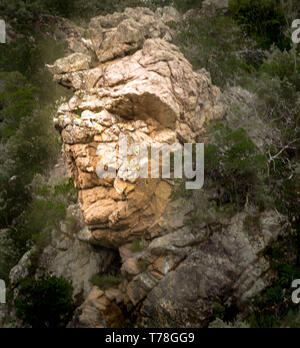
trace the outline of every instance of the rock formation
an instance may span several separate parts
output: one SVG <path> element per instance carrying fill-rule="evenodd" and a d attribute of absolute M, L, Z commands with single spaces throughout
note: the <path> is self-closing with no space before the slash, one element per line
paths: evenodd
<path fill-rule="evenodd" d="M 92 233 L 93 242 L 103 246 L 116 248 L 137 237 L 152 238 L 159 233 L 159 221 L 167 205 L 172 189 L 172 183 L 161 180 L 146 180 L 125 181 L 120 178 L 103 180 L 97 177 L 96 171 L 100 153 L 104 164 L 109 164 L 122 136 L 126 136 L 129 144 L 136 143 L 144 143 L 148 145 L 159 143 L 195 142 L 201 133 L 206 122 L 221 117 L 224 111 L 219 101 L 221 91 L 213 86 L 207 75 L 194 73 L 192 68 L 177 48 L 159 37 L 167 34 L 167 27 L 148 10 L 126 10 L 124 14 L 117 14 L 92 19 L 90 27 L 91 39 L 99 60 L 106 62 L 89 69 L 90 58 L 80 53 L 58 60 L 50 69 L 54 74 L 54 79 L 66 86 L 74 88 L 75 94 L 71 100 L 60 107 L 55 123 L 61 133 L 72 174 L 79 192 L 84 218 Z M 129 35 L 132 39 L 131 50 L 138 50 L 130 56 L 127 46 L 122 44 Z M 145 32 L 140 39 L 135 38 L 142 33 L 139 22 L 136 21 L 137 14 Z M 124 33 L 125 37 L 111 37 L 120 34 L 120 27 L 128 29 Z M 102 49 L 108 45 L 115 51 L 103 54 Z M 107 28 L 118 26 L 109 31 L 102 34 L 101 25 Z M 116 170 L 122 172 L 122 163 Z M 107 148 L 107 143 L 111 144 L 111 152 Z M 107 62 L 109 58 L 114 60 Z"/>
<path fill-rule="evenodd" d="M 222 303 L 229 307 L 243 308 L 250 299 L 268 286 L 273 275 L 264 252 L 283 231 L 284 218 L 271 211 L 256 216 L 260 228 L 254 232 L 245 225 L 246 213 L 240 213 L 227 221 L 218 222 L 213 226 L 201 225 L 196 232 L 184 223 L 185 216 L 194 208 L 182 200 L 172 201 L 170 197 L 174 189 L 174 181 L 167 179 L 132 178 L 118 146 L 120 140 L 126 137 L 128 143 L 157 144 L 194 143 L 201 139 L 206 125 L 212 120 L 221 119 L 225 110 L 220 90 L 212 84 L 206 71 L 194 72 L 191 65 L 171 42 L 172 34 L 166 23 L 181 19 L 173 8 L 161 9 L 154 13 L 147 9 L 138 8 L 91 19 L 88 31 L 88 39 L 81 39 L 86 51 L 74 49 L 74 54 L 57 61 L 49 68 L 57 82 L 74 90 L 74 97 L 60 106 L 54 122 L 62 138 L 69 168 L 79 194 L 80 205 L 87 228 L 81 237 L 90 244 L 119 251 L 122 262 L 121 272 L 122 280 L 118 288 L 104 291 L 95 288 L 77 312 L 71 327 L 105 326 L 116 327 L 122 325 L 122 315 L 120 308 L 135 313 L 140 325 L 195 327 L 206 326 L 212 314 L 215 303 Z M 101 178 L 96 174 L 99 161 L 106 167 L 115 169 L 116 177 Z M 145 249 L 134 252 L 132 246 L 137 239 L 145 241 Z"/>

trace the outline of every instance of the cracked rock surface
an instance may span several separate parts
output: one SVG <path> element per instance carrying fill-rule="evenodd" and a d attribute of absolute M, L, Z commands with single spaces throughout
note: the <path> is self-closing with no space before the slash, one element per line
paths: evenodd
<path fill-rule="evenodd" d="M 203 70 L 195 72 L 176 46 L 171 44 L 172 32 L 166 23 L 181 20 L 180 15 L 172 8 L 161 9 L 154 13 L 141 7 L 120 13 L 92 18 L 88 31 L 88 39 L 81 38 L 86 51 L 75 51 L 72 55 L 58 60 L 49 68 L 57 82 L 75 91 L 73 97 L 59 107 L 54 123 L 62 138 L 69 168 L 79 194 L 80 206 L 88 231 L 85 235 L 85 241 L 93 245 L 118 250 L 122 260 L 122 280 L 119 286 L 104 292 L 94 287 L 89 297 L 78 310 L 70 327 L 119 327 L 123 319 L 120 309 L 134 313 L 140 324 L 148 326 L 201 327 L 207 325 L 216 302 L 243 309 L 247 302 L 269 285 L 273 275 L 268 261 L 264 254 L 267 249 L 284 230 L 284 218 L 271 211 L 257 215 L 261 228 L 254 233 L 245 227 L 246 213 L 240 213 L 227 221 L 210 226 L 201 226 L 195 234 L 184 222 L 185 216 L 194 208 L 182 200 L 172 201 L 170 197 L 174 189 L 174 181 L 166 179 L 142 179 L 124 175 L 128 171 L 118 145 L 120 140 L 126 138 L 129 144 L 140 143 L 151 145 L 158 143 L 172 144 L 197 142 L 203 134 L 206 126 L 210 121 L 223 119 L 225 109 L 219 88 L 213 86 L 208 74 Z M 115 178 L 99 178 L 97 171 L 99 161 L 108 168 L 113 168 L 116 174 Z M 146 240 L 146 246 L 140 250 L 133 252 L 132 246 L 136 240 Z"/>

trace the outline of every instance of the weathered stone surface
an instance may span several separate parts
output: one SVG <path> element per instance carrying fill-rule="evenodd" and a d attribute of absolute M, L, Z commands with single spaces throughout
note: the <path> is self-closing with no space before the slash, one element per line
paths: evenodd
<path fill-rule="evenodd" d="M 69 73 L 77 71 L 85 70 L 89 69 L 91 61 L 91 57 L 82 53 L 74 53 L 69 56 L 68 57 L 57 60 L 53 66 L 49 65 L 47 66 L 48 68 L 52 74 L 60 74 Z"/>
<path fill-rule="evenodd" d="M 245 221 L 250 212 L 239 213 L 232 218 L 209 225 L 203 222 L 196 232 L 186 225 L 185 218 L 194 208 L 184 200 L 171 201 L 170 196 L 174 189 L 173 181 L 165 179 L 142 179 L 131 175 L 138 169 L 135 162 L 137 155 L 132 149 L 131 159 L 134 164 L 130 167 L 118 144 L 126 137 L 128 144 L 141 143 L 152 145 L 159 142 L 170 144 L 187 142 L 193 143 L 200 139 L 208 122 L 222 118 L 227 105 L 239 98 L 246 98 L 241 91 L 227 91 L 223 97 L 220 90 L 212 85 L 209 73 L 202 69 L 196 73 L 176 47 L 168 42 L 170 31 L 165 23 L 179 19 L 174 9 L 159 10 L 155 15 L 147 9 L 128 9 L 124 12 L 92 19 L 89 28 L 94 53 L 98 56 L 99 64 L 93 68 L 77 71 L 63 67 L 54 77 L 59 83 L 74 89 L 74 96 L 69 102 L 61 105 L 54 122 L 62 137 L 69 167 L 79 194 L 80 205 L 87 228 L 82 228 L 77 237 L 94 245 L 119 250 L 122 262 L 121 271 L 122 281 L 118 289 L 110 289 L 104 293 L 97 288 L 93 289 L 89 297 L 76 313 L 72 327 L 115 327 L 121 324 L 120 308 L 134 309 L 147 326 L 201 327 L 207 325 L 216 302 L 244 310 L 247 302 L 270 284 L 273 275 L 265 252 L 284 230 L 284 218 L 271 211 L 256 214 L 257 224 L 249 229 Z M 117 174 L 113 177 L 101 178 L 97 175 L 99 163 Z M 134 253 L 132 246 L 136 240 L 147 240 L 146 246 Z"/>
<path fill-rule="evenodd" d="M 118 328 L 122 327 L 123 321 L 124 319 L 121 311 L 117 305 L 107 297 L 105 293 L 97 287 L 95 286 L 82 306 L 77 309 L 73 319 L 68 326 L 70 328 Z"/>
<path fill-rule="evenodd" d="M 80 236 L 80 232 L 74 231 L 75 234 L 70 233 L 58 235 L 54 233 L 51 244 L 45 249 L 39 260 L 39 267 L 44 268 L 58 276 L 62 276 L 71 281 L 74 289 L 73 294 L 74 298 L 86 298 L 92 289 L 91 277 L 100 272 L 107 272 L 115 257 L 115 253 L 101 248 L 95 249 L 90 245 L 89 241 L 83 242 L 76 237 L 77 232 Z"/>
<path fill-rule="evenodd" d="M 117 148 L 119 140 L 125 137 L 129 144 L 140 143 L 150 145 L 158 142 L 172 144 L 180 141 L 195 142 L 208 121 L 222 117 L 224 109 L 220 99 L 221 95 L 220 90 L 212 85 L 208 74 L 195 73 L 190 65 L 177 48 L 161 38 L 168 28 L 148 9 L 127 9 L 124 13 L 91 19 L 90 29 L 95 51 L 101 41 L 101 47 L 109 56 L 104 59 L 102 51 L 100 61 L 112 60 L 95 68 L 83 71 L 73 71 L 73 65 L 68 66 L 69 57 L 55 62 L 54 67 L 60 67 L 60 73 L 55 74 L 55 79 L 68 87 L 72 86 L 75 90 L 75 95 L 69 103 L 62 105 L 59 109 L 55 124 L 61 132 L 72 176 L 78 189 L 84 218 L 96 243 L 103 246 L 117 248 L 137 237 L 152 238 L 158 234 L 160 220 L 169 202 L 169 198 L 173 188 L 171 182 L 153 179 L 140 180 L 131 178 L 124 161 Z M 131 41 L 138 50 L 133 54 L 113 61 L 115 57 L 131 53 L 125 49 L 120 53 L 116 52 L 110 53 L 108 48 L 117 49 L 115 41 L 122 42 L 120 35 L 126 37 L 126 44 Z M 100 179 L 96 174 L 99 159 L 108 167 L 116 170 L 118 176 L 114 179 Z M 177 16 L 176 11 L 162 10 L 162 14 Z"/>
<path fill-rule="evenodd" d="M 97 55 L 100 62 L 105 62 L 118 57 L 122 57 L 139 49 L 142 48 L 144 41 L 149 38 L 163 38 L 169 30 L 162 21 L 157 17 L 155 17 L 153 12 L 145 8 L 137 8 L 135 9 L 127 8 L 124 13 L 115 13 L 112 15 L 102 16 L 96 17 L 92 19 L 89 26 L 93 48 Z"/>
<path fill-rule="evenodd" d="M 267 248 L 283 233 L 285 220 L 274 212 L 269 211 L 257 216 L 259 228 L 250 229 L 245 222 L 247 214 L 243 213 L 238 214 L 226 225 L 219 225 L 212 234 L 206 235 L 207 231 L 200 231 L 199 236 L 194 237 L 190 234 L 163 237 L 154 241 L 147 252 L 164 255 L 165 263 L 169 265 L 169 269 L 164 278 L 149 293 L 143 304 L 142 313 L 147 318 L 150 325 L 154 319 L 159 326 L 201 327 L 207 324 L 207 320 L 211 317 L 215 303 L 222 303 L 229 307 L 233 307 L 243 311 L 251 298 L 265 289 L 271 282 L 274 276 L 267 259 L 263 255 Z M 136 296 L 133 300 L 138 301 L 144 298 Z M 169 255 L 175 266 L 170 266 Z M 140 289 L 144 287 L 139 284 Z"/>
<path fill-rule="evenodd" d="M 29 268 L 31 265 L 31 258 L 32 254 L 36 251 L 33 249 L 23 255 L 23 256 L 19 262 L 10 272 L 9 278 L 10 280 L 11 285 L 14 286 L 18 285 L 19 281 L 24 279 L 25 278 L 29 275 Z"/>
<path fill-rule="evenodd" d="M 173 22 L 179 22 L 182 18 L 182 17 L 178 11 L 173 7 L 169 6 L 166 6 L 162 8 L 158 8 L 156 11 L 156 15 L 166 24 Z"/>

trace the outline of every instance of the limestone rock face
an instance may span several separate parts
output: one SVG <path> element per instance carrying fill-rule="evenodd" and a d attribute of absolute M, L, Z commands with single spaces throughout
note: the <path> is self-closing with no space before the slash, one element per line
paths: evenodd
<path fill-rule="evenodd" d="M 228 225 L 220 225 L 209 231 L 200 229 L 196 236 L 191 235 L 188 230 L 182 230 L 156 240 L 150 244 L 148 251 L 140 258 L 147 259 L 156 256 L 156 261 L 151 263 L 148 273 L 156 278 L 152 290 L 147 289 L 147 296 L 143 304 L 142 312 L 145 317 L 150 319 L 149 326 L 154 317 L 161 327 L 170 326 L 190 327 L 205 326 L 213 314 L 213 308 L 216 303 L 222 303 L 228 308 L 236 308 L 239 312 L 243 312 L 252 298 L 266 288 L 271 282 L 274 276 L 267 258 L 263 256 L 267 246 L 272 244 L 282 233 L 282 225 L 286 221 L 274 212 L 269 211 L 257 216 L 257 223 L 254 228 L 248 225 L 246 213 L 238 214 L 228 221 Z M 141 300 L 140 292 L 133 290 L 133 301 L 137 302 Z M 131 281 L 144 283 L 145 273 Z M 157 271 L 164 278 L 160 280 L 156 275 Z M 137 289 L 136 285 L 131 287 L 132 289 Z"/>
<path fill-rule="evenodd" d="M 116 256 L 114 252 L 103 248 L 95 248 L 81 238 L 87 228 L 85 226 L 83 222 L 80 209 L 77 205 L 69 206 L 66 221 L 76 221 L 77 225 L 75 229 L 62 222 L 61 225 L 61 232 L 53 231 L 52 240 L 50 245 L 46 247 L 39 259 L 39 269 L 46 269 L 57 276 L 62 276 L 71 281 L 73 286 L 73 297 L 76 299 L 87 298 L 92 288 L 91 279 L 94 275 L 100 272 L 106 273 Z M 37 275 L 40 275 L 38 270 Z"/>
<path fill-rule="evenodd" d="M 182 18 L 179 12 L 173 7 L 169 6 L 166 6 L 162 8 L 158 8 L 156 12 L 156 15 L 166 24 L 173 22 L 179 22 Z"/>
<path fill-rule="evenodd" d="M 116 248 L 139 237 L 152 238 L 161 233 L 159 223 L 162 215 L 167 207 L 173 187 L 172 182 L 167 180 L 129 178 L 128 173 L 118 147 L 119 142 L 126 138 L 127 144 L 141 143 L 149 145 L 156 143 L 174 144 L 180 142 L 195 142 L 203 130 L 205 124 L 211 120 L 221 118 L 224 111 L 223 105 L 220 101 L 221 94 L 219 89 L 213 86 L 207 74 L 194 72 L 190 64 L 175 46 L 162 38 L 169 30 L 158 17 L 149 10 L 140 8 L 98 18 L 91 19 L 90 31 L 94 49 L 101 63 L 91 69 L 87 68 L 88 60 L 83 54 L 75 54 L 57 61 L 50 69 L 56 81 L 75 90 L 74 97 L 67 103 L 60 106 L 55 123 L 61 134 L 72 175 L 78 189 L 83 215 L 86 223 L 92 232 L 91 242 L 102 246 Z M 117 172 L 116 178 L 99 178 L 96 173 L 99 160 Z M 116 59 L 130 53 L 134 47 L 135 54 Z M 163 15 L 171 11 L 162 11 Z M 130 42 L 130 51 L 126 48 Z M 76 66 L 79 71 L 73 71 Z"/>
<path fill-rule="evenodd" d="M 66 58 L 57 60 L 54 66 L 49 66 L 49 70 L 54 74 L 59 74 L 68 73 L 76 71 L 85 70 L 89 69 L 89 68 L 91 61 L 91 57 L 82 53 L 74 53 Z"/>
<path fill-rule="evenodd" d="M 273 276 L 268 260 L 264 255 L 268 248 L 284 230 L 284 218 L 273 212 L 256 213 L 254 228 L 246 224 L 248 213 L 240 213 L 235 216 L 208 226 L 204 223 L 195 231 L 185 224 L 185 217 L 194 209 L 185 200 L 170 200 L 175 185 L 171 179 L 140 178 L 134 175 L 140 168 L 141 163 L 137 164 L 138 151 L 130 145 L 138 143 L 153 146 L 158 143 L 172 145 L 180 143 L 194 143 L 201 139 L 207 123 L 224 117 L 225 105 L 220 90 L 212 84 L 208 73 L 204 70 L 195 73 L 190 64 L 173 44 L 168 42 L 172 33 L 165 23 L 177 20 L 176 10 L 163 9 L 154 14 L 149 9 L 128 9 L 124 12 L 92 19 L 89 26 L 90 40 L 90 51 L 97 56 L 98 62 L 91 67 L 86 64 L 90 60 L 81 54 L 61 59 L 50 68 L 56 81 L 74 91 L 74 96 L 59 107 L 54 123 L 62 138 L 69 168 L 79 194 L 80 205 L 86 228 L 78 232 L 78 238 L 93 245 L 118 250 L 122 261 L 120 286 L 103 291 L 95 287 L 89 297 L 77 311 L 70 327 L 116 327 L 123 324 L 120 308 L 135 312 L 139 319 L 139 324 L 149 326 L 200 327 L 208 324 L 215 303 L 222 303 L 229 307 L 244 309 L 248 301 L 268 286 Z M 130 162 L 121 149 L 125 140 L 130 153 Z M 134 248 L 136 240 L 144 240 L 144 247 Z M 105 172 L 113 175 L 100 176 L 99 172 Z"/>
<path fill-rule="evenodd" d="M 153 38 L 164 38 L 168 31 L 168 27 L 160 19 L 155 17 L 152 11 L 145 8 L 141 8 L 133 9 L 127 8 L 124 13 L 116 13 L 112 15 L 102 16 L 96 17 L 91 20 L 89 28 L 91 36 L 92 46 L 100 62 L 105 62 L 118 57 L 122 57 L 135 51 L 142 47 L 146 39 Z"/>
<path fill-rule="evenodd" d="M 68 326 L 70 328 L 121 328 L 124 320 L 123 315 L 120 309 L 114 302 L 110 300 L 104 292 L 95 286 L 92 290 L 85 302 L 77 309 L 73 319 Z"/>

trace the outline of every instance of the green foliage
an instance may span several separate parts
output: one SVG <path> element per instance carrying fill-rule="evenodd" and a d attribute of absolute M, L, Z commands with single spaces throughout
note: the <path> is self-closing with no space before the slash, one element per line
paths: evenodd
<path fill-rule="evenodd" d="M 214 16 L 204 16 L 193 18 L 179 24 L 173 25 L 177 33 L 174 43 L 179 46 L 186 57 L 192 64 L 195 70 L 205 68 L 211 76 L 213 83 L 224 88 L 228 84 L 233 84 L 238 83 L 245 73 L 251 72 L 256 65 L 260 63 L 262 52 L 256 49 L 255 43 L 245 37 L 230 17 L 217 14 Z"/>
<path fill-rule="evenodd" d="M 0 73 L 0 80 L 1 84 L 0 91 L 0 136 L 2 139 L 6 139 L 14 135 L 19 127 L 23 119 L 30 116 L 34 108 L 36 94 L 36 90 L 26 79 L 23 75 L 18 72 L 11 73 Z"/>
<path fill-rule="evenodd" d="M 223 192 L 219 194 L 217 201 L 219 206 L 228 203 L 234 204 L 238 210 L 247 203 L 251 203 L 259 206 L 264 204 L 262 197 L 264 190 L 264 184 L 263 180 L 267 167 L 267 161 L 265 156 L 261 154 L 253 142 L 248 136 L 244 129 L 233 130 L 223 124 L 218 124 L 212 128 L 214 140 L 212 144 L 206 146 L 205 167 L 206 175 L 219 186 L 227 188 Z"/>
<path fill-rule="evenodd" d="M 50 13 L 57 14 L 64 17 L 70 17 L 72 13 L 72 11 L 75 5 L 76 0 L 63 0 L 65 1 L 57 0 L 36 0 L 31 2 L 35 3 L 43 9 L 50 12 Z"/>
<path fill-rule="evenodd" d="M 16 214 L 16 218 L 17 224 L 9 229 L 9 237 L 10 253 L 1 257 L 0 269 L 7 269 L 12 268 L 20 259 L 24 253 L 34 245 L 37 247 L 38 254 L 40 254 L 46 246 L 50 244 L 52 231 L 60 231 L 60 222 L 66 218 L 67 207 L 77 201 L 77 192 L 71 179 L 61 179 L 58 184 L 51 186 L 43 182 L 45 179 L 37 175 L 31 184 L 30 191 L 27 187 L 28 193 L 27 202 L 20 202 L 19 210 L 15 212 L 10 212 Z M 75 228 L 75 222 L 67 219 L 67 225 L 70 230 Z M 8 207 L 13 206 L 13 203 L 19 203 L 16 199 L 9 196 L 9 203 Z"/>
<path fill-rule="evenodd" d="M 257 314 L 251 314 L 249 318 L 249 323 L 251 328 L 268 328 L 268 329 L 272 328 L 276 328 L 277 324 L 277 320 L 275 316 L 271 314 L 269 315 L 264 315 L 260 313 L 255 313 Z"/>
<path fill-rule="evenodd" d="M 59 151 L 60 146 L 58 136 L 52 126 L 52 121 L 53 109 L 46 106 L 38 105 L 34 105 L 36 98 L 35 89 L 23 76 L 18 73 L 2 73 L 1 76 L 6 86 L 5 90 L 0 92 L 1 104 L 0 116 L 3 122 L 0 123 L 1 143 L 2 150 L 0 154 L 1 163 L 0 172 L 0 205 L 2 205 L 0 219 L 0 226 L 4 228 L 10 225 L 13 220 L 21 213 L 30 199 L 30 194 L 27 186 L 32 180 L 35 173 L 47 170 L 48 166 L 53 164 Z"/>
<path fill-rule="evenodd" d="M 213 309 L 213 314 L 216 319 L 218 318 L 219 319 L 223 320 L 225 317 L 226 312 L 226 308 L 222 305 L 218 303 L 216 303 Z"/>
<path fill-rule="evenodd" d="M 259 97 L 256 102 L 255 109 L 265 123 L 268 124 L 273 133 L 269 134 L 273 138 L 272 143 L 264 150 L 268 154 L 269 162 L 269 185 L 272 186 L 272 191 L 276 204 L 278 210 L 290 216 L 292 220 L 296 220 L 299 215 L 299 209 L 296 204 L 299 190 L 299 174 L 297 170 L 299 159 L 300 129 L 299 125 L 300 101 L 300 68 L 299 54 L 295 55 L 295 51 L 281 52 L 277 47 L 272 47 L 258 71 L 256 75 L 245 80 L 245 87 L 252 92 L 256 92 Z"/>
<path fill-rule="evenodd" d="M 108 290 L 109 288 L 113 288 L 118 287 L 118 286 L 120 283 L 120 278 L 114 275 L 109 275 L 105 274 L 103 275 L 95 274 L 91 279 L 90 281 L 93 285 L 98 287 L 102 290 Z"/>
<path fill-rule="evenodd" d="M 48 245 L 51 240 L 51 232 L 54 230 L 60 231 L 60 222 L 66 218 L 67 208 L 69 204 L 77 202 L 77 192 L 74 186 L 73 180 L 68 178 L 61 180 L 61 183 L 51 186 L 43 184 L 40 186 L 33 187 L 34 198 L 27 211 L 23 229 L 27 242 L 32 240 L 39 250 L 43 250 Z"/>
<path fill-rule="evenodd" d="M 33 196 L 29 185 L 36 173 L 46 173 L 54 164 L 61 147 L 59 136 L 53 126 L 53 117 L 56 110 L 54 103 L 62 94 L 62 87 L 58 88 L 44 67 L 44 63 L 51 63 L 57 58 L 64 54 L 65 46 L 53 40 L 45 40 L 35 37 L 35 40 L 27 40 L 28 35 L 18 40 L 14 43 L 6 44 L 4 49 L 0 51 L 0 164 L 0 228 L 9 228 L 9 249 L 9 253 L 3 253 L 0 262 L 0 268 L 1 278 L 8 279 L 9 270 L 14 266 L 35 241 L 41 250 L 49 242 L 51 228 L 58 223 L 58 219 L 65 214 L 66 201 L 52 194 L 43 201 L 41 199 L 33 201 Z M 66 196 L 66 200 L 74 201 L 74 189 Z M 44 212 L 42 216 L 40 210 Z M 70 186 L 69 182 L 65 184 Z"/>
<path fill-rule="evenodd" d="M 285 79 L 295 87 L 296 91 L 300 92 L 300 58 L 292 51 L 281 51 L 274 45 L 267 54 L 265 59 L 259 70 L 261 74 L 265 73 L 274 78 L 279 78 L 282 83 Z"/>
<path fill-rule="evenodd" d="M 0 0 L 0 15 L 5 17 L 10 20 L 14 20 L 14 29 L 22 33 L 30 33 L 34 29 L 34 25 L 37 21 L 41 13 L 45 13 L 63 16 L 64 17 L 70 17 L 72 13 L 76 0 L 66 0 L 62 1 L 58 0 Z"/>
<path fill-rule="evenodd" d="M 300 278 L 300 270 L 298 257 L 300 248 L 299 237 L 299 233 L 292 231 L 285 236 L 285 238 L 276 242 L 269 254 L 270 261 L 273 269 L 277 274 L 277 278 L 273 284 L 265 292 L 265 293 L 255 299 L 251 316 L 249 318 L 249 324 L 254 328 L 268 328 L 279 327 L 283 325 L 282 322 L 286 321 L 285 325 L 292 326 L 291 320 L 294 316 L 293 312 L 297 309 L 297 305 L 293 304 L 291 300 L 293 290 L 291 287 L 292 281 Z M 297 320 L 294 325 L 298 325 Z"/>
<path fill-rule="evenodd" d="M 18 297 L 15 301 L 15 305 L 17 312 L 17 316 L 26 324 L 33 328 L 61 328 L 65 327 L 71 317 L 73 311 L 72 286 L 68 281 L 63 278 L 50 275 L 44 275 L 38 280 L 33 279 L 25 280 L 20 284 Z"/>
<path fill-rule="evenodd" d="M 269 48 L 274 43 L 282 49 L 290 48 L 290 43 L 284 36 L 283 32 L 286 25 L 285 17 L 280 7 L 280 1 L 276 0 L 229 0 L 229 8 L 233 15 L 233 17 L 240 26 L 244 29 L 246 33 L 252 36 L 260 43 L 263 48 Z"/>
<path fill-rule="evenodd" d="M 300 315 L 298 310 L 296 309 L 294 310 L 290 310 L 286 316 L 281 320 L 280 325 L 281 328 L 293 328 L 291 329 L 298 328 L 299 330 L 300 326 Z"/>
<path fill-rule="evenodd" d="M 26 76 L 30 76 L 31 72 L 31 67 L 28 63 L 31 58 L 31 50 L 32 44 L 25 38 L 19 39 L 14 42 L 5 44 L 5 49 L 0 49 L 0 72 L 10 72 L 17 71 Z"/>
<path fill-rule="evenodd" d="M 54 186 L 54 190 L 53 195 L 56 198 L 60 197 L 64 199 L 66 202 L 71 203 L 76 203 L 77 201 L 77 191 L 75 188 L 73 180 L 70 178 L 66 178 L 61 180 L 61 183 L 58 184 Z"/>
<path fill-rule="evenodd" d="M 44 247 L 48 245 L 50 241 L 51 233 L 53 228 L 59 229 L 58 223 L 66 216 L 66 206 L 62 203 L 57 202 L 50 200 L 35 200 L 30 207 L 29 214 L 27 218 L 27 225 L 29 234 L 38 245 L 40 247 Z"/>

